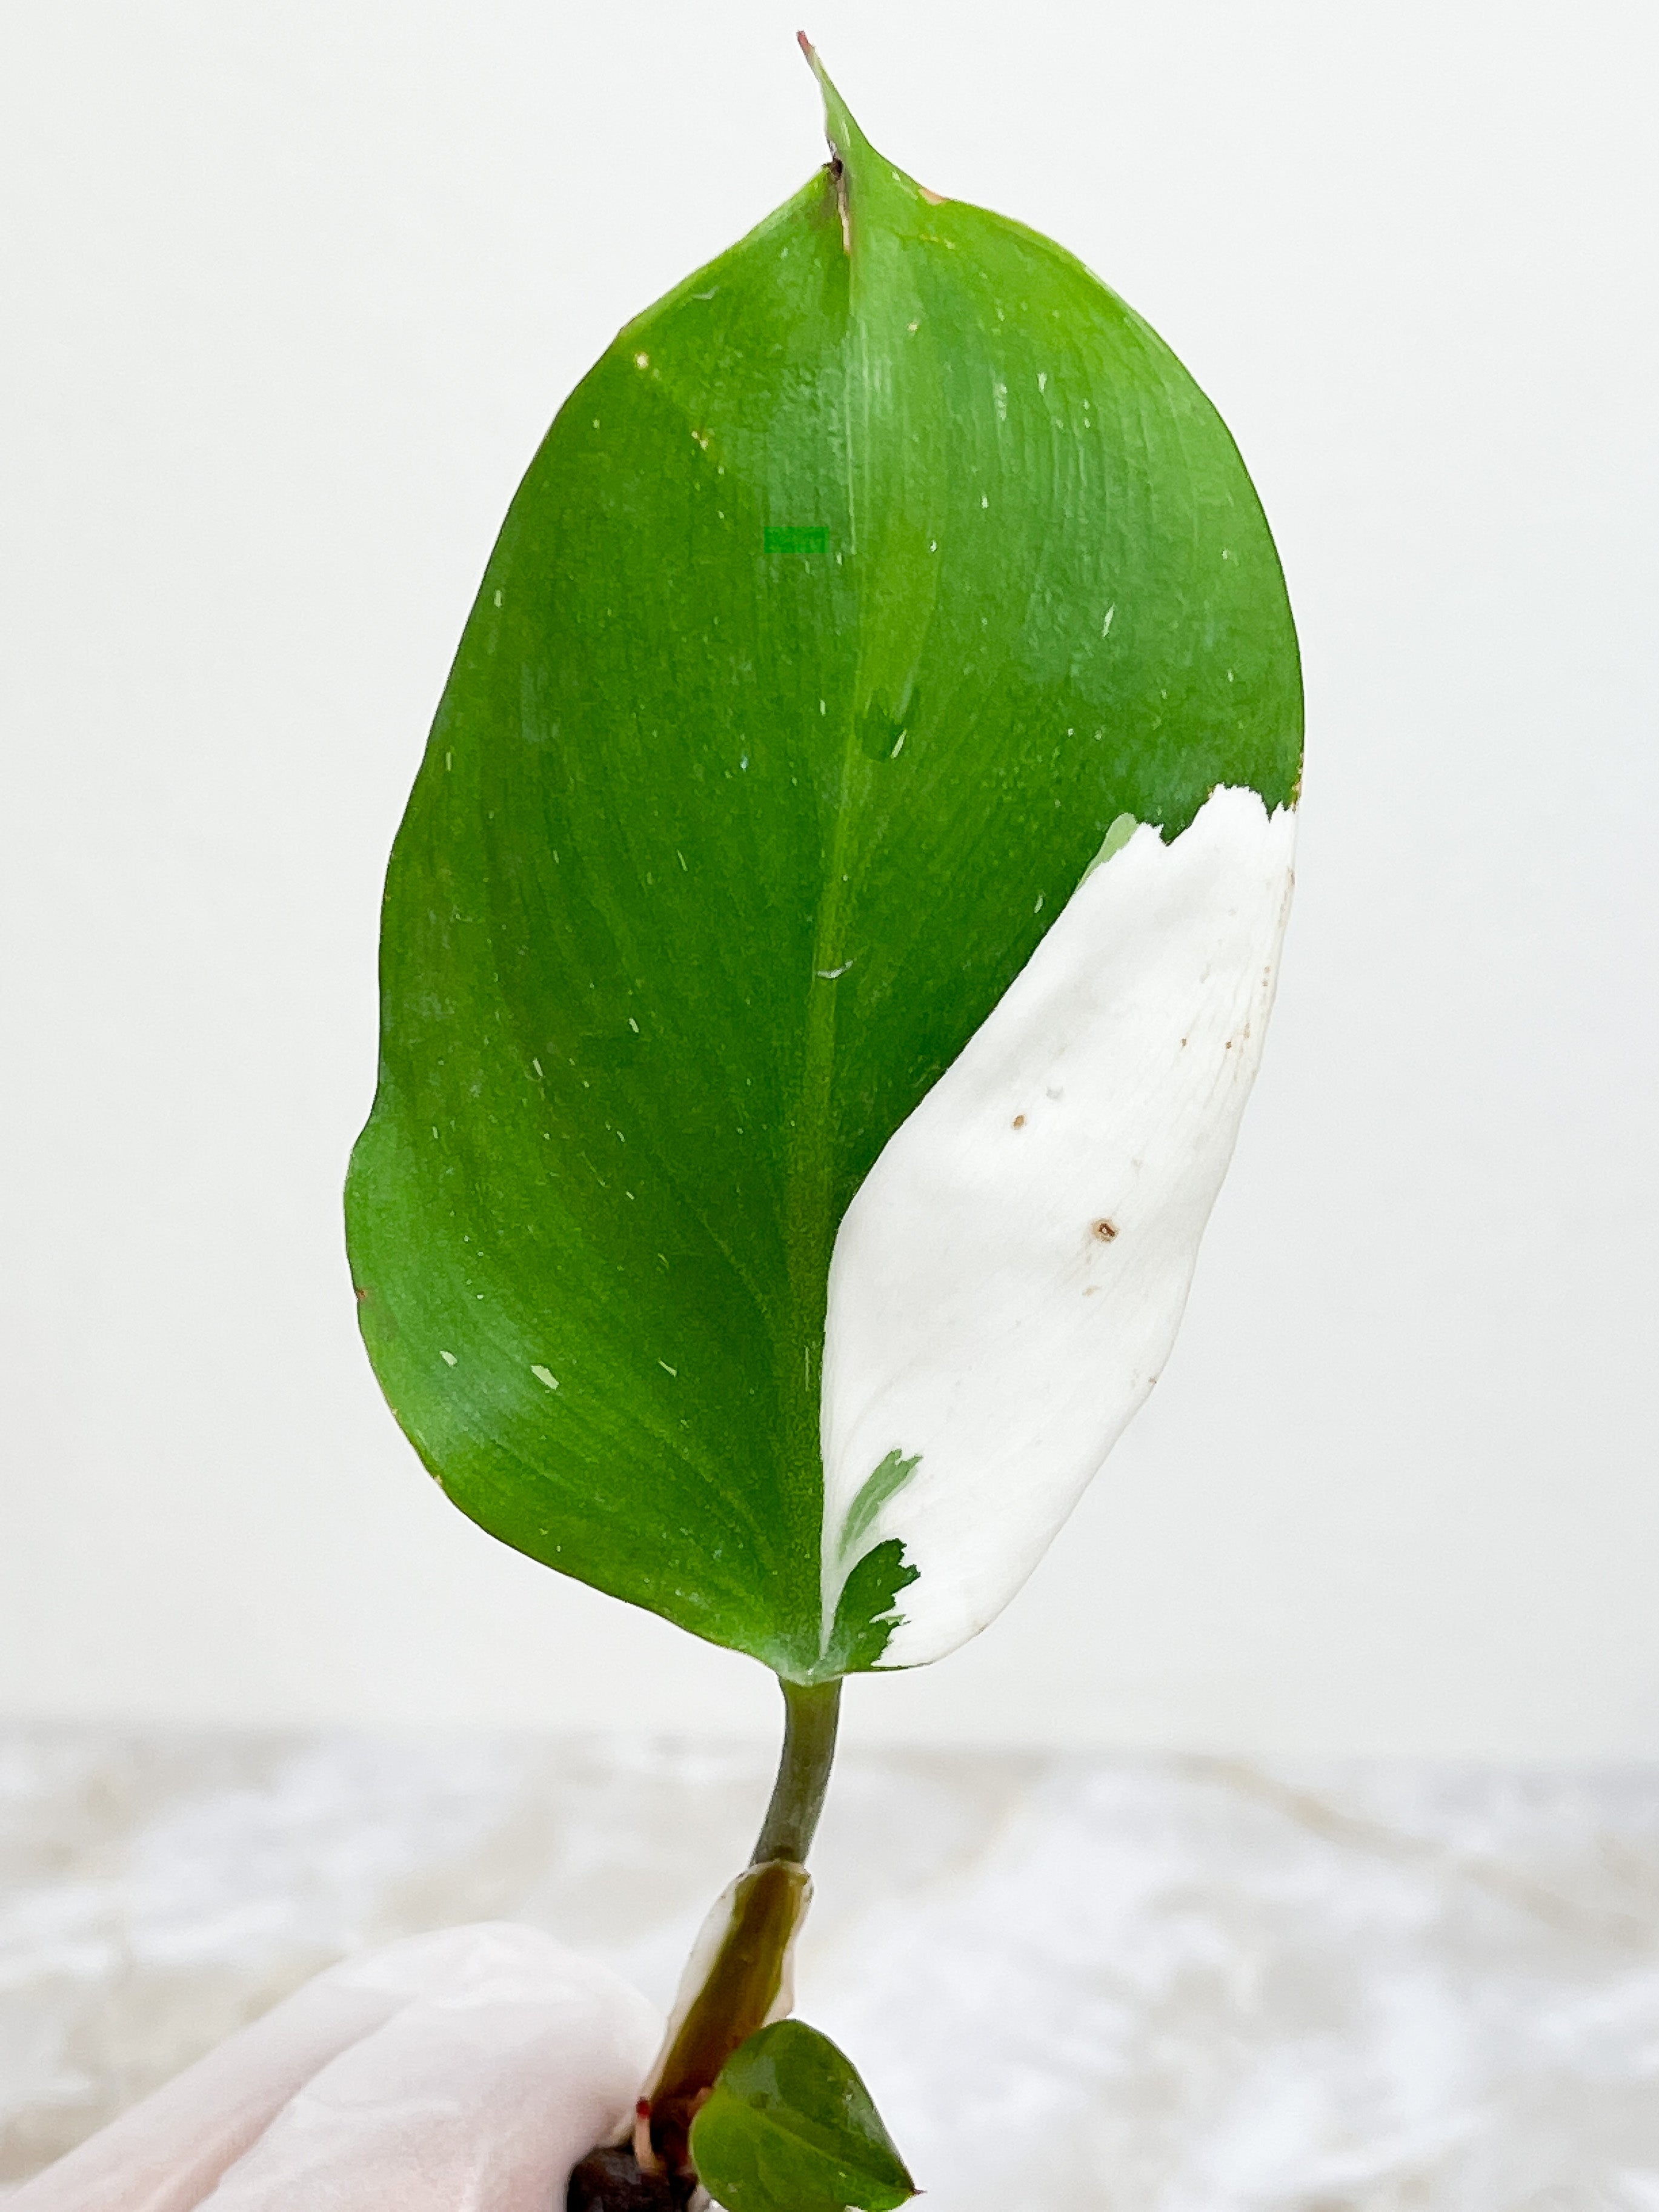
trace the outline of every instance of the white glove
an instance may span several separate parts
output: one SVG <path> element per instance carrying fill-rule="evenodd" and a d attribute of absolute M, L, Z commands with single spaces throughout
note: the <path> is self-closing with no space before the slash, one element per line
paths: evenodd
<path fill-rule="evenodd" d="M 533 1929 L 486 1923 L 405 1939 L 328 1970 L 6 2199 L 5 2212 L 561 2212 L 571 2166 L 624 2123 L 662 2033 L 662 2019 L 647 2000 L 611 1972 Z"/>

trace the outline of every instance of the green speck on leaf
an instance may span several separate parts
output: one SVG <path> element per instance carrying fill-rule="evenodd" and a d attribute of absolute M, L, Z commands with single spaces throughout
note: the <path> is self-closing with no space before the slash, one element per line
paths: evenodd
<path fill-rule="evenodd" d="M 826 526 L 769 526 L 764 528 L 764 548 L 765 551 L 796 555 L 822 554 L 829 550 L 829 532 Z"/>

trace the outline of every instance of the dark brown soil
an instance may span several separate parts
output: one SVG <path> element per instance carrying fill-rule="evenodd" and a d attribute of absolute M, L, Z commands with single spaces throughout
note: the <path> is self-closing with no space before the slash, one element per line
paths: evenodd
<path fill-rule="evenodd" d="M 648 2173 L 641 2172 L 631 2145 L 599 2149 L 588 2154 L 573 2171 L 567 2194 L 566 2212 L 697 2212 L 709 2204 L 707 2196 L 693 2180 L 664 2172 Z"/>

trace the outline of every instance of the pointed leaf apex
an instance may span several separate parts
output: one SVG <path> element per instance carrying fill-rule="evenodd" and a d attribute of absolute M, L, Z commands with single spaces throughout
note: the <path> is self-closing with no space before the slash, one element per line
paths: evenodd
<path fill-rule="evenodd" d="M 887 229 L 912 228 L 917 212 L 928 204 L 939 204 L 941 196 L 926 191 L 873 148 L 855 121 L 805 33 L 799 31 L 797 39 L 819 85 L 824 105 L 826 137 L 833 157 L 830 167 L 840 210 L 844 244 L 848 253 L 853 253 L 855 233 L 863 221 Z"/>
<path fill-rule="evenodd" d="M 872 151 L 824 68 L 816 49 L 804 30 L 797 33 L 801 50 L 819 85 L 824 105 L 826 137 L 836 157 L 845 164 L 864 151 Z"/>

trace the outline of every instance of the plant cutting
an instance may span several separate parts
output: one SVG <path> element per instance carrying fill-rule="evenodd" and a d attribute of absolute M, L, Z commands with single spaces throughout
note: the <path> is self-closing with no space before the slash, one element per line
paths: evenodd
<path fill-rule="evenodd" d="M 1017 1592 L 1162 1370 L 1260 1055 L 1289 898 L 1303 715 L 1296 635 L 1268 526 L 1227 429 L 1164 342 L 1077 260 L 1030 229 L 922 188 L 868 144 L 803 37 L 823 94 L 830 159 L 784 207 L 628 326 L 564 404 L 514 501 L 481 584 L 392 854 L 383 912 L 380 1082 L 348 1181 L 349 1241 L 362 1333 L 388 1401 L 428 1468 L 463 1511 L 519 1551 L 768 1666 L 783 1688 L 784 1753 L 754 1854 L 704 1929 L 628 2136 L 577 2167 L 572 2203 L 686 2203 L 701 2185 L 732 2212 L 890 2212 L 915 2186 L 848 2058 L 793 2014 L 792 1961 L 846 1675 L 933 1663 L 978 1632 Z"/>

